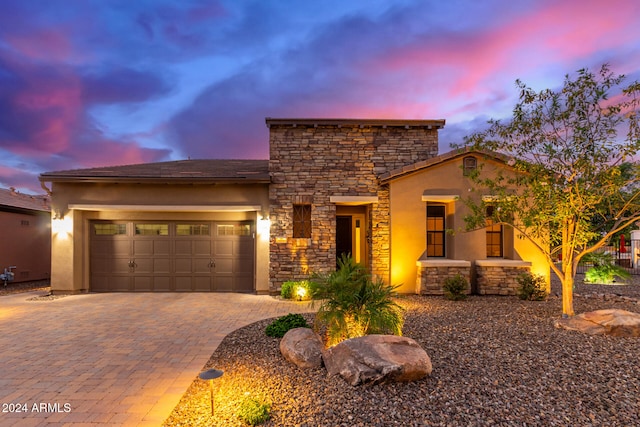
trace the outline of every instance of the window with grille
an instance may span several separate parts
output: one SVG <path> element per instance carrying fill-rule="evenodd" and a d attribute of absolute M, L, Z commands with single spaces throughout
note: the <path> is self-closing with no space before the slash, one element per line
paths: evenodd
<path fill-rule="evenodd" d="M 293 205 L 293 238 L 311 238 L 311 205 L 305 204 L 299 205 Z"/>
<path fill-rule="evenodd" d="M 445 217 L 446 213 L 445 206 L 441 205 L 427 205 L 427 257 L 445 257 Z"/>
<path fill-rule="evenodd" d="M 500 224 L 496 224 L 492 217 L 493 215 L 493 207 L 489 206 L 486 210 L 486 249 L 487 257 L 503 257 L 503 226 Z"/>
<path fill-rule="evenodd" d="M 195 223 L 191 224 L 176 224 L 176 236 L 210 236 L 210 225 L 207 223 L 204 224 L 200 223 Z"/>
<path fill-rule="evenodd" d="M 97 223 L 93 225 L 95 235 L 103 235 L 107 236 L 122 235 L 127 235 L 126 224 L 102 223 Z"/>

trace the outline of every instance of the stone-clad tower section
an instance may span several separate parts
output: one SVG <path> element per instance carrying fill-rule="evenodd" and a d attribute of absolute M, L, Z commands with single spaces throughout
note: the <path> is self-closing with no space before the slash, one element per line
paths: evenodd
<path fill-rule="evenodd" d="M 269 193 L 270 205 L 270 291 L 276 293 L 284 281 L 306 279 L 310 273 L 335 270 L 337 253 L 351 253 L 375 275 L 388 282 L 390 268 L 389 243 L 389 186 L 379 184 L 378 177 L 382 173 L 434 157 L 438 154 L 438 130 L 444 126 L 445 120 L 328 119 L 286 119 L 266 118 L 270 134 L 270 169 L 271 181 Z"/>

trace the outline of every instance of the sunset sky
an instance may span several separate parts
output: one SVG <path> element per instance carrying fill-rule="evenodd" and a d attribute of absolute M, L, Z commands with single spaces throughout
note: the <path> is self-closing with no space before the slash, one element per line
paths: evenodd
<path fill-rule="evenodd" d="M 565 74 L 610 63 L 612 71 L 640 80 L 640 0 L 450 0 L 446 1 L 386 0 L 270 0 L 1 0 L 0 27 L 0 188 L 14 187 L 26 193 L 43 193 L 36 176 L 47 171 L 194 158 L 232 158 L 267 159 L 268 135 L 264 117 L 308 117 L 446 119 L 446 127 L 440 132 L 441 152 L 475 130 L 482 129 L 489 118 L 508 118 L 518 96 L 514 81 L 519 78 L 534 89 L 559 88 Z"/>

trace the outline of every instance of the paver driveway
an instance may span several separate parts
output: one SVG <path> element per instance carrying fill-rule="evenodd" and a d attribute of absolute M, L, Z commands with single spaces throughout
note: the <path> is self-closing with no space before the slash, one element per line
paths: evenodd
<path fill-rule="evenodd" d="M 106 425 L 159 426 L 168 416 L 221 341 L 229 332 L 255 321 L 294 312 L 310 311 L 308 304 L 278 301 L 269 296 L 217 293 L 189 293 L 144 294 L 126 293 L 76 295 L 50 301 L 27 301 L 37 293 L 0 296 L 0 426 Z"/>

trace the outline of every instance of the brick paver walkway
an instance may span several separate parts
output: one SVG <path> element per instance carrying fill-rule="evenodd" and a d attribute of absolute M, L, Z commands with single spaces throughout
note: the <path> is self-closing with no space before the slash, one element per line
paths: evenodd
<path fill-rule="evenodd" d="M 144 294 L 126 293 L 76 295 L 50 301 L 26 301 L 37 293 L 0 296 L 0 426 L 107 426 L 159 426 L 168 416 L 221 341 L 229 332 L 255 321 L 294 312 L 310 311 L 308 304 L 278 301 L 268 296 L 218 293 L 164 294 Z"/>

